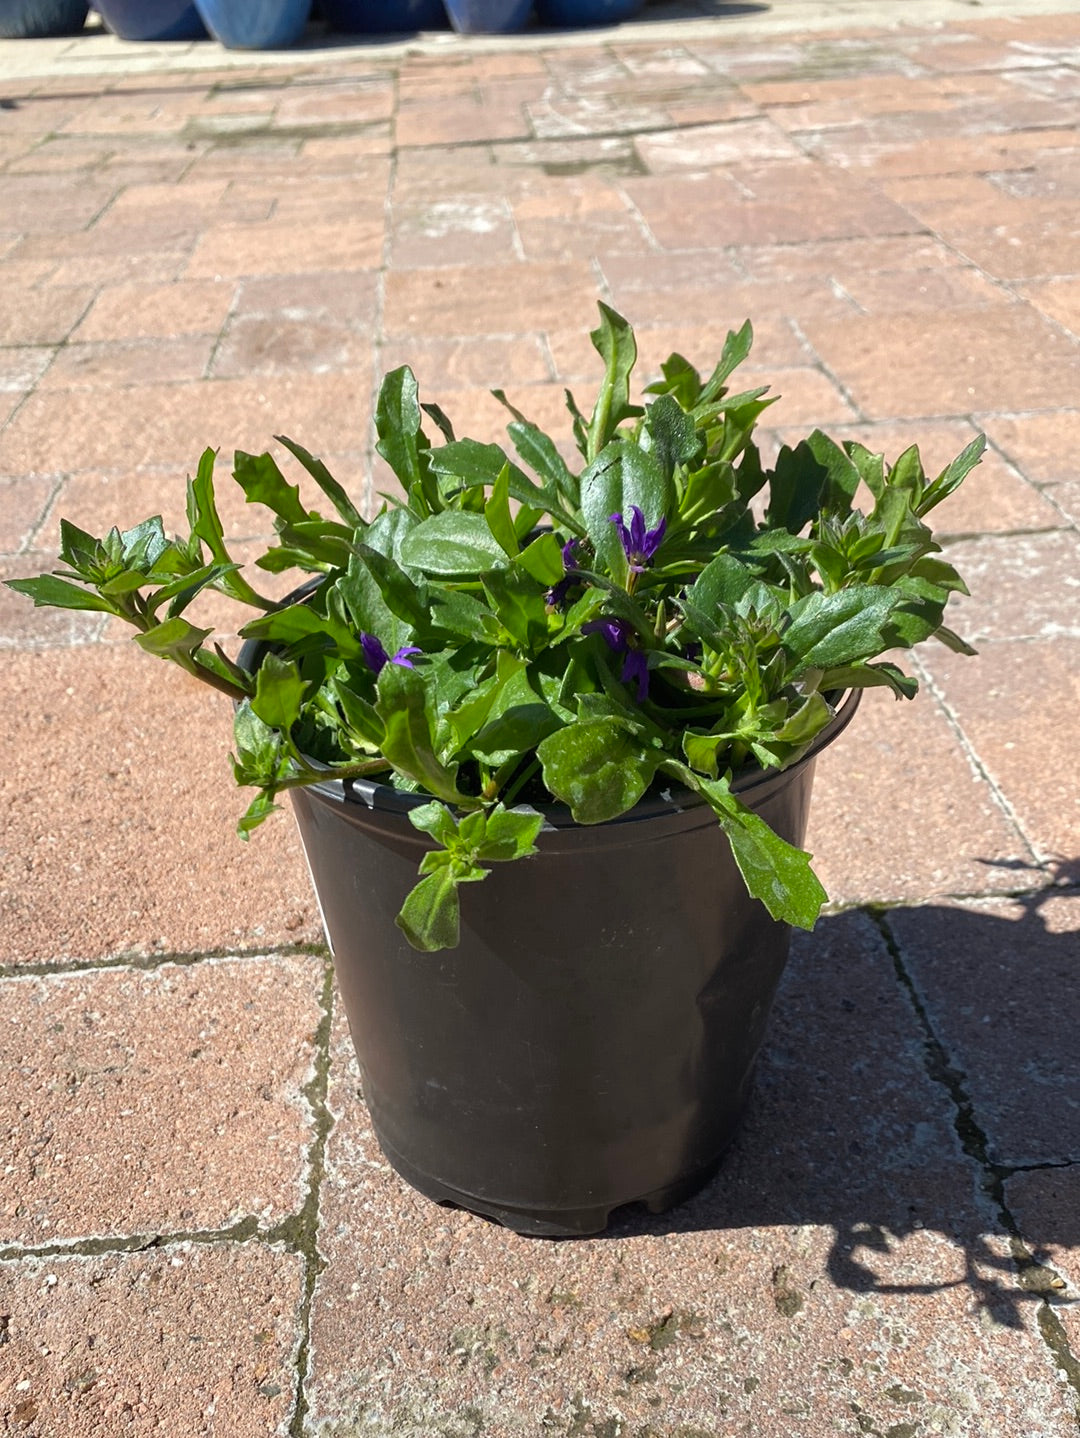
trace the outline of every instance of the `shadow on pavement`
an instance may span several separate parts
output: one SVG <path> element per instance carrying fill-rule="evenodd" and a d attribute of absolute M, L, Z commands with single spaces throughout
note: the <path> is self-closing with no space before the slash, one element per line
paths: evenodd
<path fill-rule="evenodd" d="M 1075 993 L 1080 960 L 1080 897 L 1073 886 L 973 907 L 943 904 L 890 912 L 879 925 L 862 911 L 827 917 L 811 935 L 799 935 L 778 996 L 745 1122 L 718 1176 L 691 1201 L 661 1216 L 625 1209 L 608 1232 L 608 1237 L 801 1225 L 824 1226 L 834 1231 L 826 1268 L 833 1284 L 855 1293 L 926 1293 L 966 1285 L 997 1322 L 1017 1327 L 1023 1304 L 1042 1299 L 1054 1276 L 1028 1272 L 1018 1283 L 1008 1241 L 1019 1234 L 1033 1258 L 1046 1262 L 1055 1247 L 1080 1245 L 1080 1185 L 1071 1202 L 1063 1190 L 1080 1179 L 1080 1079 L 1075 1060 Z M 963 1252 L 963 1270 L 943 1279 L 896 1273 L 898 1241 L 923 1230 L 937 1231 Z M 1018 1215 L 1011 1212 L 1012 1185 L 1021 1185 L 1026 1196 Z M 1057 882 L 1076 881 L 1077 865 L 1061 866 Z"/>

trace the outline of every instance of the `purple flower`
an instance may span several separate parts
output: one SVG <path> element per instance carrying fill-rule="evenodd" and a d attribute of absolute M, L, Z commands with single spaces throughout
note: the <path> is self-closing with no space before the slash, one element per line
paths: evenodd
<path fill-rule="evenodd" d="M 636 685 L 638 703 L 643 702 L 648 694 L 648 662 L 646 653 L 636 646 L 636 633 L 632 625 L 625 620 L 615 617 L 605 617 L 590 621 L 582 625 L 582 633 L 599 633 L 613 653 L 626 656 L 620 676 L 621 681 Z"/>
<path fill-rule="evenodd" d="M 666 519 L 662 518 L 658 526 L 651 530 L 646 530 L 644 515 L 640 508 L 631 505 L 629 529 L 624 523 L 622 514 L 617 513 L 610 516 L 610 520 L 618 529 L 621 543 L 632 573 L 642 573 L 655 555 L 662 541 L 666 528 Z"/>
<path fill-rule="evenodd" d="M 576 538 L 571 538 L 562 547 L 562 555 L 565 577 L 546 592 L 545 601 L 548 606 L 554 608 L 561 607 L 565 601 L 568 591 L 576 581 L 574 577 L 577 573 L 576 552 L 579 542 Z"/>
<path fill-rule="evenodd" d="M 365 661 L 373 672 L 378 675 L 387 663 L 393 663 L 403 667 L 414 668 L 409 656 L 423 652 L 420 648 L 413 646 L 403 646 L 393 656 L 389 656 L 378 638 L 365 632 L 361 632 L 360 641 Z"/>

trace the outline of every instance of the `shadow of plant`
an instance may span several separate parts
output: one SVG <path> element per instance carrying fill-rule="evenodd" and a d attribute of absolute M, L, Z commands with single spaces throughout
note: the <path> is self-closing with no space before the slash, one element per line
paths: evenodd
<path fill-rule="evenodd" d="M 1048 1265 L 1055 1249 L 1080 1245 L 1080 1202 L 1033 1200 L 1018 1217 L 1010 1207 L 1010 1179 L 1080 1186 L 1080 1077 L 1075 1062 L 1075 998 L 1080 959 L 1080 865 L 1059 865 L 1054 886 L 1014 899 L 932 905 L 874 915 L 859 911 L 824 918 L 812 935 L 797 935 L 771 1020 L 745 1122 L 716 1179 L 689 1202 L 661 1216 L 628 1209 L 615 1218 L 609 1237 L 787 1225 L 823 1225 L 834 1232 L 826 1269 L 833 1284 L 855 1293 L 927 1294 L 965 1285 L 996 1323 L 1017 1328 L 1025 1303 L 1068 1298 L 1067 1285 Z M 944 1278 L 897 1276 L 897 1253 L 905 1237 L 936 1230 L 962 1254 L 962 1269 Z"/>

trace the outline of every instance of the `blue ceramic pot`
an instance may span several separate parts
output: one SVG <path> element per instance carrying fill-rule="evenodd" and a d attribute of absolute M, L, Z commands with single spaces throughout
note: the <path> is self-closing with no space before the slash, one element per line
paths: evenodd
<path fill-rule="evenodd" d="M 87 0 L 0 0 L 0 39 L 41 38 L 74 34 L 83 29 L 88 9 Z"/>
<path fill-rule="evenodd" d="M 96 7 L 109 30 L 124 40 L 147 42 L 192 40 L 206 37 L 207 31 L 192 0 L 96 0 Z"/>
<path fill-rule="evenodd" d="M 644 0 L 536 0 L 538 19 L 542 25 L 555 28 L 576 28 L 602 26 L 616 24 L 631 18 L 642 9 Z"/>
<path fill-rule="evenodd" d="M 444 0 L 452 28 L 462 34 L 513 33 L 522 30 L 528 21 L 532 10 L 532 0 Z"/>
<path fill-rule="evenodd" d="M 255 49 L 262 50 L 287 48 L 300 39 L 308 22 L 312 0 L 196 0 L 198 10 L 208 30 L 222 44 L 231 49 Z"/>
<path fill-rule="evenodd" d="M 410 33 L 418 31 L 447 28 L 447 16 L 443 0 L 322 0 L 321 8 L 323 16 L 332 31 L 344 33 Z"/>

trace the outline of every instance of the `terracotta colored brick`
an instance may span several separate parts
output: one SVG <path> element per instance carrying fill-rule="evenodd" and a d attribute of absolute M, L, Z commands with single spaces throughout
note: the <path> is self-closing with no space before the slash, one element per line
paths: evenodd
<path fill-rule="evenodd" d="M 898 312 L 910 313 L 919 310 L 940 313 L 955 307 L 969 308 L 979 305 L 1006 305 L 1013 298 L 972 267 L 956 265 L 939 271 L 931 270 L 913 271 L 907 270 L 885 271 L 863 275 L 849 270 L 839 282 L 845 294 L 850 296 L 862 310 L 872 316 Z"/>
<path fill-rule="evenodd" d="M 112 186 L 83 181 L 75 190 L 63 174 L 37 174 L 5 177 L 4 198 L 4 227 L 11 230 L 26 233 L 82 230 L 105 208 L 115 193 Z"/>
<path fill-rule="evenodd" d="M 293 1353 L 302 1286 L 302 1259 L 254 1244 L 183 1244 L 147 1253 L 32 1259 L 0 1265 L 0 1286 L 9 1342 L 0 1386 L 0 1404 L 18 1432 L 64 1438 L 154 1430 L 208 1434 L 222 1424 L 237 1438 L 261 1438 L 284 1429 L 295 1395 Z"/>
<path fill-rule="evenodd" d="M 804 327 L 809 342 L 869 418 L 883 419 L 904 417 L 967 414 L 980 411 L 1046 409 L 1073 404 L 1080 379 L 1080 350 L 1026 307 L 1005 305 L 974 309 L 955 307 L 937 316 L 909 313 L 835 320 L 808 314 Z"/>
<path fill-rule="evenodd" d="M 647 169 L 654 174 L 691 169 L 699 170 L 751 159 L 781 160 L 801 158 L 801 153 L 781 129 L 766 118 L 751 118 L 722 123 L 680 127 L 676 130 L 659 130 L 635 140 L 636 147 Z"/>
<path fill-rule="evenodd" d="M 154 338 L 190 334 L 216 334 L 221 328 L 231 307 L 236 285 L 225 282 L 208 280 L 173 283 L 169 285 L 125 284 L 111 286 L 102 291 L 73 334 L 80 341 Z"/>
<path fill-rule="evenodd" d="M 935 1031 L 963 1075 L 964 1090 L 972 1102 L 975 1121 L 988 1138 L 991 1161 L 1014 1166 L 1075 1161 L 1080 1149 L 1080 1084 L 1075 1065 L 1071 1007 L 1080 929 L 1080 896 L 1055 897 L 1046 891 L 1018 899 L 893 911 L 888 921 Z"/>
<path fill-rule="evenodd" d="M 1080 447 L 1080 409 L 1054 413 L 1019 415 L 988 414 L 982 421 L 991 440 L 1033 484 L 1056 484 L 1073 479 L 1077 473 L 1074 457 Z"/>
<path fill-rule="evenodd" d="M 313 225 L 300 228 L 274 224 L 215 228 L 206 231 L 197 242 L 185 274 L 187 278 L 254 276 L 307 272 L 316 266 L 323 271 L 366 269 L 380 264 L 382 243 L 382 217 L 356 219 L 349 224 Z"/>
<path fill-rule="evenodd" d="M 1071 223 L 1047 221 L 1041 224 L 1018 224 L 978 230 L 971 229 L 956 233 L 951 237 L 956 249 L 997 279 L 1011 281 L 1075 275 L 1078 265 L 1075 230 Z"/>
<path fill-rule="evenodd" d="M 41 290 L 11 289 L 6 284 L 0 295 L 0 344 L 18 346 L 62 343 L 86 312 L 94 297 L 94 290 L 84 285 L 73 288 L 53 288 Z"/>
<path fill-rule="evenodd" d="M 318 374 L 356 368 L 370 361 L 374 340 L 370 333 L 357 332 L 339 325 L 315 323 L 307 319 L 298 320 L 250 318 L 234 320 L 215 352 L 211 373 L 216 377 L 241 377 L 249 375 L 274 375 L 286 373 Z"/>
<path fill-rule="evenodd" d="M 899 235 L 920 230 L 919 223 L 874 190 L 852 181 L 840 173 L 825 173 L 809 163 L 775 163 L 763 169 L 748 169 L 737 176 L 742 188 L 732 195 L 709 176 L 673 176 L 627 180 L 626 188 L 661 244 L 672 249 L 698 245 L 760 245 L 880 235 Z"/>
<path fill-rule="evenodd" d="M 0 553 L 9 554 L 19 550 L 40 525 L 57 482 L 49 477 L 41 476 L 30 478 L 15 478 L 0 482 Z"/>
<path fill-rule="evenodd" d="M 90 390 L 46 391 L 32 395 L 0 437 L 0 473 L 18 474 L 170 463 L 193 467 L 206 444 L 261 453 L 275 433 L 286 433 L 313 451 L 320 448 L 361 449 L 366 445 L 371 385 L 368 371 L 357 369 L 322 375 L 281 375 L 257 379 L 223 379 L 190 384 L 148 385 L 130 388 L 112 410 L 103 409 L 99 395 Z"/>
<path fill-rule="evenodd" d="M 1075 618 L 1080 588 L 1080 537 L 1071 529 L 1056 532 L 1010 537 L 986 536 L 950 545 L 947 556 L 966 578 L 972 596 L 959 596 L 955 603 L 955 620 L 960 629 L 974 641 L 1080 634 Z"/>
<path fill-rule="evenodd" d="M 514 261 L 517 257 L 516 235 L 509 208 L 505 202 L 462 196 L 459 200 L 439 201 L 421 207 L 396 207 L 390 242 L 391 263 L 396 269 L 467 264 L 487 265 Z"/>
<path fill-rule="evenodd" d="M 268 824 L 245 845 L 235 836 L 235 824 L 251 796 L 235 787 L 229 768 L 231 717 L 228 701 L 127 642 L 9 653 L 3 667 L 4 704 L 12 729 L 0 791 L 7 817 L 5 847 L 0 863 L 0 947 L 8 964 L 133 953 L 243 949 L 316 940 L 320 932 L 298 843 L 287 814 Z M 43 783 L 42 773 L 72 776 L 61 782 Z"/>
<path fill-rule="evenodd" d="M 589 266 L 581 262 L 562 264 L 509 264 L 498 266 L 454 266 L 387 274 L 384 326 L 387 337 L 421 334 L 434 338 L 537 331 L 566 325 L 568 319 L 591 311 L 599 288 Z"/>
<path fill-rule="evenodd" d="M 521 107 L 504 108 L 485 104 L 479 96 L 462 95 L 434 100 L 422 100 L 400 107 L 396 119 L 396 143 L 401 147 L 450 145 L 527 137 L 532 130 Z"/>
<path fill-rule="evenodd" d="M 319 1021 L 323 961 L 311 957 L 207 960 L 195 966 L 166 966 L 146 972 L 124 968 L 2 981 L 6 1011 L 17 1017 L 1 1042 L 9 1078 L 2 1101 L 9 1163 L 0 1179 L 1 1241 L 31 1246 L 95 1236 L 179 1232 L 223 1228 L 252 1215 L 266 1228 L 302 1207 L 306 1149 L 312 1138 L 311 1116 L 301 1091 L 314 1063 L 313 1036 Z"/>
<path fill-rule="evenodd" d="M 532 335 L 511 340 L 494 338 L 447 340 L 401 339 L 385 344 L 380 353 L 380 363 L 384 374 L 405 363 L 412 368 L 425 395 L 460 389 L 495 388 L 543 383 L 552 378 L 542 342 Z"/>
<path fill-rule="evenodd" d="M 360 330 L 372 330 L 375 324 L 378 300 L 378 275 L 372 271 L 359 271 L 355 273 L 315 271 L 301 274 L 246 278 L 241 281 L 233 314 L 237 320 L 252 318 L 339 325 Z"/>
<path fill-rule="evenodd" d="M 1049 281 L 1041 284 L 1021 287 L 1021 292 L 1040 312 L 1074 334 L 1080 333 L 1080 278 Z M 1080 270 L 1080 256 L 1076 267 Z"/>
<path fill-rule="evenodd" d="M 84 388 L 115 389 L 121 394 L 126 387 L 178 381 L 198 381 L 205 375 L 216 344 L 216 335 L 204 334 L 129 341 L 90 343 L 70 343 L 58 349 L 52 363 L 39 382 L 38 390 Z"/>
<path fill-rule="evenodd" d="M 49 347 L 43 346 L 17 346 L 9 348 L 0 348 L 0 393 L 26 392 L 32 389 L 53 358 L 54 351 Z"/>
<path fill-rule="evenodd" d="M 1066 1438 L 1072 1407 L 1037 1336 L 1033 1303 L 1010 1276 L 1005 1244 L 975 1200 L 971 1172 L 960 1155 L 946 1092 L 926 1079 L 917 1031 L 878 934 L 864 917 L 826 919 L 812 937 L 801 936 L 780 993 L 746 1122 L 719 1175 L 699 1196 L 663 1218 L 621 1215 L 606 1239 L 539 1244 L 414 1195 L 384 1164 L 357 1093 L 359 1076 L 339 1024 L 329 1102 L 337 1120 L 329 1141 L 321 1242 L 324 1259 L 312 1313 L 311 1422 L 316 1426 L 363 1412 L 366 1423 L 434 1433 L 463 1417 L 492 1438 L 516 1438 L 542 1423 L 556 1431 L 752 1432 L 766 1438 L 789 1438 L 794 1421 L 811 1432 L 842 1431 L 856 1413 L 879 1432 L 932 1422 L 1003 1438 L 1036 1422 L 1053 1438 Z"/>
<path fill-rule="evenodd" d="M 927 234 L 905 235 L 819 241 L 735 249 L 733 258 L 747 276 L 755 280 L 788 281 L 808 276 L 833 278 L 842 285 L 872 276 L 879 271 L 941 271 L 961 263 L 957 256 L 935 237 Z"/>
<path fill-rule="evenodd" d="M 948 704 L 985 769 L 1000 788 L 1026 836 L 1041 856 L 1070 861 L 1080 850 L 1080 794 L 1075 779 L 1076 678 L 1080 661 L 1080 639 L 1062 634 L 1046 639 L 986 643 L 978 659 L 968 662 L 939 649 L 926 654 L 926 663 L 935 681 L 944 689 Z"/>
<path fill-rule="evenodd" d="M 1015 887 L 1017 866 L 1032 862 L 1029 849 L 970 760 L 929 693 L 921 692 L 914 701 L 896 700 L 887 690 L 867 690 L 852 725 L 818 760 L 806 847 L 815 857 L 814 865 L 833 903 L 919 901 L 938 895 L 998 892 Z M 900 666 L 910 673 L 911 665 L 898 655 Z M 963 661 L 978 668 L 982 659 Z"/>

